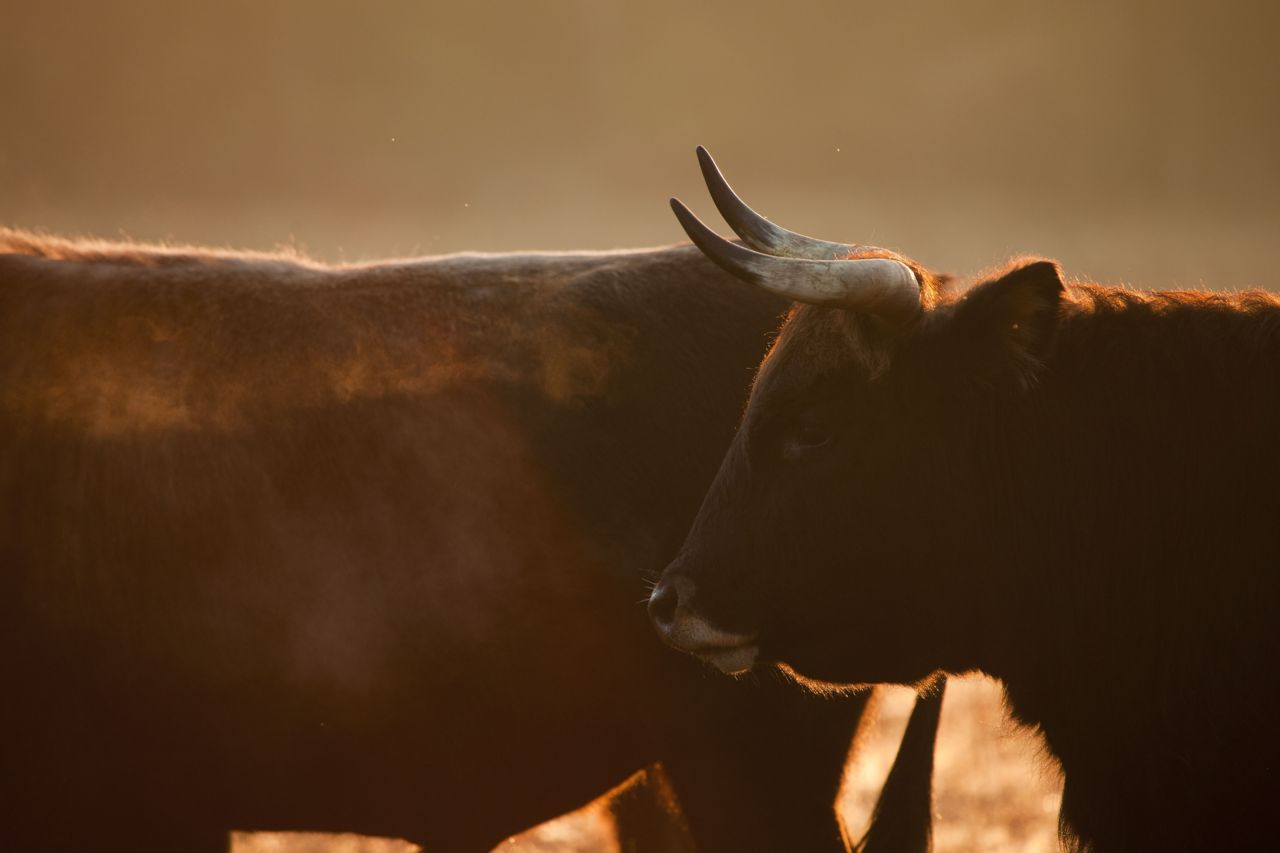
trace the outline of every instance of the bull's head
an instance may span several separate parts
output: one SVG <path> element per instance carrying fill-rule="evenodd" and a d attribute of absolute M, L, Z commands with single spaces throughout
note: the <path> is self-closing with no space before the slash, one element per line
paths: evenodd
<path fill-rule="evenodd" d="M 671 204 L 689 236 L 708 257 L 735 276 L 799 302 L 759 370 L 743 422 L 682 550 L 652 594 L 649 607 L 655 627 L 668 644 L 708 660 L 726 672 L 741 672 L 762 661 L 783 662 L 814 679 L 852 683 L 917 681 L 939 668 L 960 671 L 981 666 L 992 590 L 1007 579 L 982 571 L 990 546 L 973 522 L 983 514 L 984 479 L 977 477 L 992 427 L 1005 407 L 1028 393 L 1053 341 L 1063 289 L 1056 265 L 1042 261 L 1023 262 L 956 299 L 941 297 L 934 277 L 914 262 L 882 249 L 817 241 L 782 229 L 747 208 L 728 186 L 704 149 L 698 149 L 703 171 L 718 209 L 746 246 L 719 238 L 676 199 Z"/>

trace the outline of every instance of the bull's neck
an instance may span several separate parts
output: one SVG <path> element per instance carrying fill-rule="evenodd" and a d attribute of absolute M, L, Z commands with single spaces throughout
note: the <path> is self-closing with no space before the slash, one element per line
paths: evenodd
<path fill-rule="evenodd" d="M 1069 780 L 1123 784 L 1129 757 L 1177 755 L 1183 765 L 1168 772 L 1213 772 L 1212 763 L 1230 750 L 1215 740 L 1223 726 L 1214 709 L 1257 707 L 1259 673 L 1268 714 L 1275 706 L 1277 572 L 1273 540 L 1280 504 L 1274 484 L 1280 473 L 1280 303 L 1268 297 L 1207 301 L 1193 295 L 1164 297 L 1085 288 L 1076 298 L 1036 388 L 1012 400 L 979 441 L 977 469 L 986 490 L 972 521 L 991 546 L 993 620 L 1008 627 L 986 650 L 985 668 L 1006 681 L 1016 713 L 1042 727 L 1052 749 L 1062 758 Z M 1110 752 L 1114 766 L 1090 764 L 1099 754 Z M 1205 694 L 1220 696 L 1219 705 L 1202 701 Z M 1142 710 L 1167 709 L 1155 720 Z M 1071 740 L 1088 731 L 1088 745 Z"/>

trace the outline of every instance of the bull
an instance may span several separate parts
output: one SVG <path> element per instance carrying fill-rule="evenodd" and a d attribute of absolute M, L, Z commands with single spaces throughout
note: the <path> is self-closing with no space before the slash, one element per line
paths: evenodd
<path fill-rule="evenodd" d="M 1273 734 L 1280 691 L 1280 564 L 1276 539 L 1280 500 L 1280 300 L 1266 293 L 1148 292 L 1064 280 L 1055 262 L 1019 260 L 958 296 L 947 296 L 917 263 L 879 248 L 820 243 L 782 230 L 745 207 L 700 150 L 715 202 L 746 246 L 725 241 L 673 199 L 674 210 L 694 243 L 727 272 L 797 303 L 754 381 L 746 414 L 686 541 L 651 597 L 650 614 L 663 639 L 732 673 L 779 663 L 810 684 L 914 683 L 935 673 L 982 671 L 1003 680 L 1012 714 L 1040 731 L 1066 776 L 1060 823 L 1067 847 L 1099 851 L 1253 849 L 1274 847 L 1273 807 L 1280 795 L 1280 746 Z"/>
<path fill-rule="evenodd" d="M 580 805 L 658 761 L 699 850 L 846 850 L 848 842 L 833 805 L 864 697 L 818 701 L 777 680 L 726 685 L 654 640 L 638 598 L 675 551 L 733 431 L 750 375 L 785 302 L 766 292 L 748 293 L 689 248 L 600 254 L 462 256 L 330 268 L 299 258 L 80 242 L 0 231 L 0 628 L 5 742 L 0 778 L 6 848 L 25 850 L 223 851 L 229 829 L 356 832 L 409 839 L 437 851 L 486 849 L 512 833 Z M 619 828 L 629 845 L 663 847 L 660 803 Z"/>

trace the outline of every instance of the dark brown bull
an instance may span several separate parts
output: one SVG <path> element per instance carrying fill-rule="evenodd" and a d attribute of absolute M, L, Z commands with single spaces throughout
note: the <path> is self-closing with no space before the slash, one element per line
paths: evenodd
<path fill-rule="evenodd" d="M 1237 850 L 1275 847 L 1274 806 L 1280 799 L 1280 745 L 1275 736 L 1280 660 L 1280 300 L 1264 293 L 1139 292 L 1090 284 L 1064 284 L 1053 262 L 1019 261 L 955 299 L 941 297 L 927 273 L 890 253 L 855 246 L 822 265 L 761 254 L 717 237 L 676 202 L 677 212 L 694 241 L 726 270 L 799 302 L 756 380 L 744 420 L 682 550 L 651 597 L 651 614 L 666 640 L 730 671 L 781 661 L 805 678 L 836 683 L 914 682 L 934 672 L 981 670 L 1004 680 L 1012 712 L 1041 731 L 1066 774 L 1061 826 L 1070 845 L 1097 850 Z M 713 191 L 730 224 L 752 245 L 768 227 L 735 201 L 712 168 Z"/>
<path fill-rule="evenodd" d="M 748 379 L 785 302 L 743 288 L 689 249 L 607 254 L 462 257 L 332 269 L 296 259 L 65 242 L 0 231 L 0 636 L 3 640 L 3 847 L 18 850 L 221 851 L 229 828 L 351 831 L 412 839 L 432 850 L 480 851 L 521 829 L 582 804 L 654 761 L 662 761 L 694 840 L 703 850 L 845 850 L 833 803 L 863 697 L 816 700 L 775 679 L 728 684 L 654 642 L 638 599 L 676 548 L 740 416 Z M 639 824 L 623 829 L 634 846 L 656 831 Z"/>

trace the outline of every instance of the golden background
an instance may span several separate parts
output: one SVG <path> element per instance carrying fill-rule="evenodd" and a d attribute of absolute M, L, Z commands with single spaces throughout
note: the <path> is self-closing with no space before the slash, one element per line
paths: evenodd
<path fill-rule="evenodd" d="M 456 3 L 118 0 L 3 4 L 0 68 L 0 223 L 65 232 L 260 248 L 289 244 L 330 260 L 458 251 L 632 247 L 675 242 L 683 237 L 664 202 L 673 193 L 718 224 L 700 184 L 692 147 L 707 144 L 746 199 L 776 221 L 816 236 L 888 245 L 939 269 L 969 274 L 1023 252 L 1060 258 L 1070 275 L 1149 286 L 1266 287 L 1280 194 L 1280 65 L 1273 48 L 1280 7 L 1264 3 L 1127 2 L 1123 3 L 962 2 L 806 3 L 543 0 Z"/>

